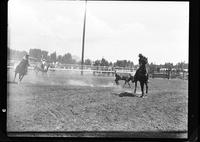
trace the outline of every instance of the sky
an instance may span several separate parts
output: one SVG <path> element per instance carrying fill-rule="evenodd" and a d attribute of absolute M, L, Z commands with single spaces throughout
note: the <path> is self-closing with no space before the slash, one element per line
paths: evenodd
<path fill-rule="evenodd" d="M 163 64 L 166 62 L 176 63 L 184 61 L 188 64 L 189 48 L 189 2 L 182 2 L 150 1 L 152 2 L 144 1 L 88 1 L 87 4 L 86 20 L 85 43 L 84 58 L 94 60 L 104 58 L 114 63 L 117 60 L 129 60 L 134 62 L 134 64 L 138 64 L 138 54 L 141 53 L 148 58 L 149 63 Z M 73 55 L 78 56 L 81 60 L 82 44 L 83 26 L 85 6 L 85 2 L 76 0 L 75 1 L 59 0 L 8 0 L 8 19 L 9 45 L 11 49 L 29 51 L 29 49 L 37 48 L 52 53 L 56 51 L 57 55 L 63 55 L 69 52 Z"/>

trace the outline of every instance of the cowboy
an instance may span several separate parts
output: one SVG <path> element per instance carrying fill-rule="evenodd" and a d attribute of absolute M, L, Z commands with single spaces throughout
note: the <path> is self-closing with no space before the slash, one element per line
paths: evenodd
<path fill-rule="evenodd" d="M 141 54 L 137 55 L 139 56 L 139 69 L 135 72 L 138 73 L 139 73 L 139 71 L 143 72 L 144 70 L 144 74 L 147 74 L 147 70 L 145 65 L 149 62 L 148 61 L 146 57 Z"/>
<path fill-rule="evenodd" d="M 144 65 L 148 63 L 148 61 L 146 57 L 141 54 L 139 54 L 139 65 L 141 68 L 141 65 L 145 64 Z"/>
<path fill-rule="evenodd" d="M 44 65 L 46 64 L 46 61 L 43 57 L 42 55 L 41 62 L 41 68 L 44 69 Z"/>

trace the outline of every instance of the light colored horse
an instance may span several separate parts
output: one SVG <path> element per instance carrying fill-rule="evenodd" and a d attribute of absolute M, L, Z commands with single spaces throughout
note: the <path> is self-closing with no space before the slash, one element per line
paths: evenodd
<path fill-rule="evenodd" d="M 41 62 L 40 64 L 36 65 L 34 68 L 34 69 L 36 73 L 36 75 L 39 71 L 43 73 L 47 73 L 48 70 L 50 66 L 50 64 L 46 63 L 43 65 L 44 67 L 43 69 L 42 66 Z"/>

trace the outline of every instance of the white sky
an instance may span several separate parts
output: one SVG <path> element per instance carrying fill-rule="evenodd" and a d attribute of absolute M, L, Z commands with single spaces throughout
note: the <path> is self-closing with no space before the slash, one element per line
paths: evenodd
<path fill-rule="evenodd" d="M 189 2 L 162 2 L 132 1 L 88 1 L 87 4 L 86 32 L 85 49 L 85 59 L 89 58 L 93 60 L 100 59 L 103 57 L 108 60 L 114 62 L 118 59 L 119 60 L 124 59 L 133 61 L 136 65 L 138 62 L 138 54 L 141 53 L 148 57 L 149 63 L 164 64 L 162 63 L 169 62 L 176 63 L 182 61 L 188 62 L 189 20 Z M 8 10 L 10 46 L 12 49 L 29 51 L 30 48 L 37 48 L 48 51 L 50 53 L 56 51 L 58 55 L 63 55 L 68 52 L 81 58 L 82 39 L 83 29 L 83 22 L 85 3 L 84 1 L 44 0 L 8 0 Z"/>

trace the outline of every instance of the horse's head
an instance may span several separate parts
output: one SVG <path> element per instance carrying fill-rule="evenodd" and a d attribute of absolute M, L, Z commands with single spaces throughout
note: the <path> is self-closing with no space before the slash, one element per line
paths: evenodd
<path fill-rule="evenodd" d="M 121 78 L 121 76 L 115 72 L 115 77 L 117 78 Z"/>

